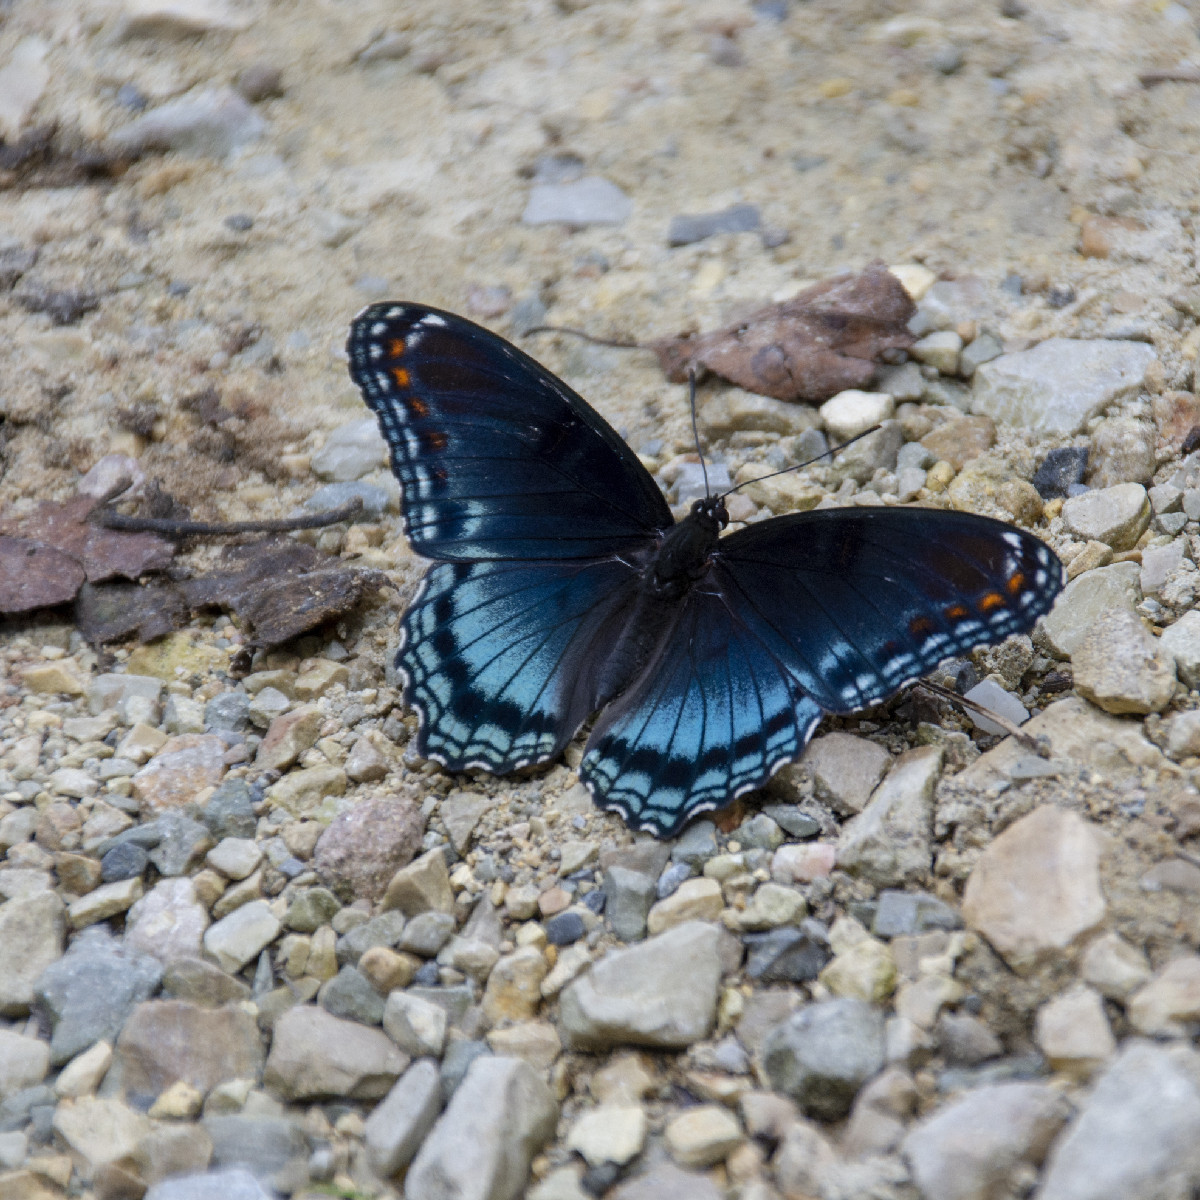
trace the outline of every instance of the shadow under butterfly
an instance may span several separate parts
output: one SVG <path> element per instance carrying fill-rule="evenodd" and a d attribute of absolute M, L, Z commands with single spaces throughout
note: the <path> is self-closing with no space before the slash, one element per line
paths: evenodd
<path fill-rule="evenodd" d="M 557 757 L 591 714 L 599 712 L 578 772 L 598 804 L 661 838 L 675 834 L 690 818 L 762 785 L 778 767 L 799 757 L 824 713 L 849 714 L 885 700 L 950 656 L 1027 630 L 1050 609 L 1063 583 L 1063 566 L 1041 540 L 999 521 L 971 514 L 897 507 L 826 509 L 767 519 L 721 537 L 728 518 L 722 495 L 698 500 L 678 523 L 649 472 L 602 417 L 560 380 L 504 339 L 457 315 L 410 302 L 384 302 L 367 307 L 352 323 L 348 344 L 350 373 L 379 421 L 403 495 L 404 528 L 415 552 L 433 561 L 403 619 L 396 665 L 404 680 L 404 698 L 419 714 L 418 752 L 454 771 L 480 768 L 499 775 Z"/>

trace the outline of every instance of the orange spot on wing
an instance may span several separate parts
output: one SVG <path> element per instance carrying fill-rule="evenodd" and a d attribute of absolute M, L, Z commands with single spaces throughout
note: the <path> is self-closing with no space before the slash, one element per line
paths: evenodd
<path fill-rule="evenodd" d="M 1007 602 L 998 592 L 992 592 L 983 596 L 979 603 L 980 610 L 986 613 L 990 612 L 999 607 L 1005 607 Z"/>
<path fill-rule="evenodd" d="M 918 616 L 910 621 L 909 626 L 909 630 L 913 635 L 920 636 L 932 632 L 935 627 L 931 619 L 925 616 Z"/>
<path fill-rule="evenodd" d="M 1008 591 L 1014 595 L 1020 592 L 1025 584 L 1025 575 L 1021 572 L 1016 572 L 1008 580 L 1006 586 Z"/>
<path fill-rule="evenodd" d="M 964 606 L 958 603 L 945 610 L 945 615 L 952 620 L 960 620 L 968 617 L 968 609 Z"/>
<path fill-rule="evenodd" d="M 393 376 L 398 386 L 402 388 L 407 388 L 410 383 L 410 376 L 408 371 L 403 368 L 397 367 L 392 369 Z"/>
<path fill-rule="evenodd" d="M 444 449 L 447 444 L 448 439 L 445 433 L 440 431 L 430 431 L 423 436 L 423 440 L 427 449 L 440 450 Z"/>
<path fill-rule="evenodd" d="M 406 348 L 406 344 L 404 340 L 399 338 L 394 338 L 388 344 L 388 352 L 391 358 L 400 358 L 404 353 Z"/>
<path fill-rule="evenodd" d="M 413 396 L 406 401 L 409 409 L 412 414 L 418 417 L 424 417 L 428 415 L 429 410 L 427 404 L 417 397 Z"/>

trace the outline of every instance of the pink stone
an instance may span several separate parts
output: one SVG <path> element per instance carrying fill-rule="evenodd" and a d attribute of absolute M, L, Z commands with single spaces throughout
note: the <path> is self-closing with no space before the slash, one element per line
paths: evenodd
<path fill-rule="evenodd" d="M 201 790 L 219 783 L 227 769 L 224 760 L 226 745 L 218 735 L 185 734 L 169 738 L 158 752 L 132 779 L 133 794 L 145 811 L 156 813 L 189 803 Z"/>
<path fill-rule="evenodd" d="M 836 861 L 836 847 L 831 843 L 818 842 L 782 845 L 774 854 L 772 861 L 772 877 L 776 882 L 787 883 L 810 882 L 817 878 L 828 876 L 833 869 Z"/>

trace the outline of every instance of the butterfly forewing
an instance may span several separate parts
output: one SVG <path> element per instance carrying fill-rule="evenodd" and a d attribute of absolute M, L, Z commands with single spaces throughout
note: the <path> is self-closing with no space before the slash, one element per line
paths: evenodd
<path fill-rule="evenodd" d="M 1062 566 L 1041 540 L 996 520 L 957 512 L 892 508 L 826 509 L 757 523 L 722 540 L 712 576 L 732 612 L 784 663 L 806 692 L 829 712 L 851 712 L 878 702 L 935 667 L 942 659 L 1026 630 L 1051 607 L 1062 584 Z"/>
<path fill-rule="evenodd" d="M 673 523 L 668 505 L 647 471 L 610 426 L 574 392 L 517 348 L 464 318 L 419 305 L 395 302 L 370 305 L 352 323 L 347 347 L 351 374 L 378 419 L 391 453 L 393 470 L 403 487 L 403 509 L 408 537 L 419 554 L 444 561 L 598 557 L 650 536 Z"/>

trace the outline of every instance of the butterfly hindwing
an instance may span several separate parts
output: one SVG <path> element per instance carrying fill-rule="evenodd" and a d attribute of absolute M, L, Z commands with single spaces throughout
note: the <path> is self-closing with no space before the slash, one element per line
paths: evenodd
<path fill-rule="evenodd" d="M 404 617 L 397 666 L 406 678 L 405 697 L 421 714 L 418 750 L 456 771 L 478 766 L 498 775 L 557 755 L 593 708 L 589 665 L 598 658 L 588 650 L 626 606 L 636 573 L 622 560 L 613 558 L 593 561 L 444 563 L 433 565 Z"/>
<path fill-rule="evenodd" d="M 686 600 L 678 621 L 636 684 L 599 717 L 582 760 L 580 776 L 601 806 L 619 811 L 630 825 L 664 837 L 673 835 L 696 813 L 721 807 L 731 799 L 762 784 L 779 764 L 800 756 L 822 711 L 766 648 L 713 593 L 697 590 Z"/>
<path fill-rule="evenodd" d="M 943 659 L 1030 629 L 1050 608 L 1062 585 L 1062 567 L 1055 555 L 1037 538 L 991 518 L 940 510 L 857 508 L 822 510 L 777 518 L 752 525 L 722 540 L 711 576 L 731 607 L 797 678 L 805 692 L 829 712 L 850 713 L 878 702 L 935 667 Z"/>
<path fill-rule="evenodd" d="M 671 512 L 653 479 L 613 429 L 578 395 L 520 350 L 485 329 L 451 313 L 402 301 L 371 305 L 353 321 L 347 346 L 351 375 L 377 417 L 391 453 L 392 467 L 403 488 L 402 503 L 407 535 L 417 553 L 439 560 L 538 559 L 598 557 L 671 525 Z"/>

